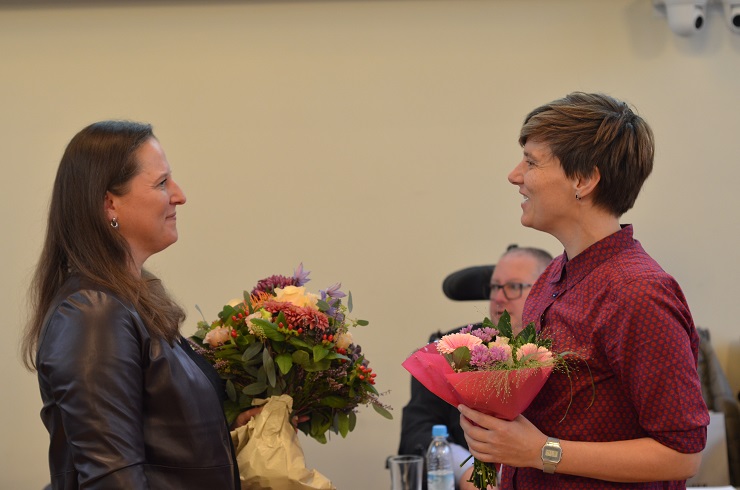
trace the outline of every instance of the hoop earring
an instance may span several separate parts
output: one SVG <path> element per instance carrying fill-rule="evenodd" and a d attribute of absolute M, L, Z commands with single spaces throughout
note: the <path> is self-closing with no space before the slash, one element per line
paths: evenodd
<path fill-rule="evenodd" d="M 119 226 L 119 224 L 116 217 L 115 217 L 110 220 L 110 225 L 113 229 L 117 229 Z"/>

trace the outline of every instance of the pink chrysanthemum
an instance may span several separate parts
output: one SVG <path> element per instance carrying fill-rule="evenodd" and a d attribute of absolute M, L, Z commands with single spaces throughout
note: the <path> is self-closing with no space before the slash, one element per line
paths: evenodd
<path fill-rule="evenodd" d="M 329 326 L 326 315 L 309 307 L 299 307 L 290 303 L 280 302 L 273 300 L 269 300 L 263 304 L 263 308 L 271 313 L 276 314 L 282 311 L 286 318 L 289 324 L 296 328 L 301 327 L 307 327 L 311 329 L 326 330 Z"/>
<path fill-rule="evenodd" d="M 511 348 L 507 345 L 500 345 L 492 344 L 488 347 L 482 344 L 474 347 L 471 353 L 470 365 L 482 369 L 494 367 L 498 363 L 505 363 L 511 358 Z"/>
<path fill-rule="evenodd" d="M 553 361 L 552 353 L 545 347 L 539 347 L 535 344 L 530 343 L 522 345 L 517 351 L 516 354 L 517 361 L 523 364 L 530 362 L 535 362 L 545 364 L 549 363 Z"/>
<path fill-rule="evenodd" d="M 437 351 L 443 354 L 450 354 L 460 347 L 468 347 L 471 351 L 475 345 L 479 345 L 482 343 L 481 339 L 470 334 L 458 333 L 453 333 L 442 337 L 437 344 Z"/>
<path fill-rule="evenodd" d="M 470 333 L 475 336 L 481 338 L 482 342 L 485 343 L 491 342 L 496 335 L 498 335 L 498 331 L 496 329 L 488 327 L 482 327 L 471 331 Z"/>

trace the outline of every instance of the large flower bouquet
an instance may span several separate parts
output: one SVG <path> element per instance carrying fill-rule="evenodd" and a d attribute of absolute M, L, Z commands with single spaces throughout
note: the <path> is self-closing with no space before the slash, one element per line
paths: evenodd
<path fill-rule="evenodd" d="M 562 356 L 552 353 L 550 340 L 539 336 L 532 322 L 517 335 L 513 335 L 509 314 L 504 312 L 496 326 L 487 317 L 479 328 L 469 326 L 456 333 L 446 335 L 436 342 L 423 347 L 412 354 L 402 365 L 430 391 L 454 406 L 462 404 L 487 414 L 511 421 L 527 408 L 547 380 L 553 369 L 562 363 Z M 473 473 L 470 481 L 480 490 L 497 485 L 497 474 L 494 464 L 475 460 Z"/>
<path fill-rule="evenodd" d="M 341 284 L 336 284 L 316 294 L 307 291 L 304 285 L 310 280 L 301 263 L 292 276 L 274 275 L 259 281 L 250 292 L 244 291 L 243 300 L 237 300 L 225 305 L 214 322 L 199 321 L 197 331 L 191 338 L 197 352 L 208 359 L 226 382 L 225 413 L 230 424 L 239 413 L 271 397 L 289 395 L 292 399 L 292 418 L 299 417 L 298 429 L 322 443 L 327 441 L 326 433 L 330 430 L 344 437 L 355 428 L 358 405 L 370 405 L 385 418 L 393 418 L 378 398 L 379 394 L 375 387 L 376 376 L 358 345 L 354 343 L 350 330 L 354 327 L 368 325 L 368 321 L 352 319 L 348 315 L 352 310 L 352 296 L 341 292 Z"/>

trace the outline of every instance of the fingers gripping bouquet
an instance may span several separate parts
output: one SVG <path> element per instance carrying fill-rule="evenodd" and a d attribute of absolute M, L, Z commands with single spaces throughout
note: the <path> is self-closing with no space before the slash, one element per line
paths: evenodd
<path fill-rule="evenodd" d="M 456 333 L 446 335 L 436 342 L 423 347 L 412 354 L 402 365 L 430 391 L 454 406 L 463 404 L 482 412 L 503 419 L 512 420 L 527 408 L 547 380 L 553 369 L 562 363 L 562 356 L 552 354 L 550 340 L 539 337 L 532 322 L 517 335 L 513 335 L 509 314 L 505 311 L 495 327 L 487 317 L 480 328 L 469 326 Z M 470 481 L 480 490 L 497 484 L 496 470 L 493 464 L 475 460 L 473 473 Z"/>
<path fill-rule="evenodd" d="M 376 376 L 358 345 L 354 343 L 350 328 L 367 325 L 368 321 L 351 319 L 348 315 L 352 310 L 352 296 L 340 291 L 341 284 L 336 284 L 316 294 L 307 291 L 304 285 L 310 280 L 301 263 L 292 277 L 276 275 L 260 280 L 251 292 L 244 292 L 244 298 L 225 305 L 214 322 L 198 322 L 198 330 L 191 339 L 196 351 L 208 359 L 226 382 L 225 413 L 230 425 L 238 414 L 269 399 L 277 401 L 289 394 L 288 409 L 291 413 L 284 420 L 301 420 L 297 428 L 323 444 L 327 442 L 326 432 L 330 430 L 344 437 L 355 428 L 358 405 L 370 405 L 385 418 L 392 418 L 386 407 L 378 401 L 379 394 L 375 387 Z M 259 419 L 266 410 L 254 419 Z"/>

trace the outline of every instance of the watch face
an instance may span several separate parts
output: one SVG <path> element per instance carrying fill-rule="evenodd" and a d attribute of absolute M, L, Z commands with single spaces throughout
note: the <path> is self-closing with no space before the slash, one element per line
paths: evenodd
<path fill-rule="evenodd" d="M 543 452 L 543 457 L 552 460 L 557 460 L 560 455 L 560 450 L 556 448 L 545 448 Z"/>

